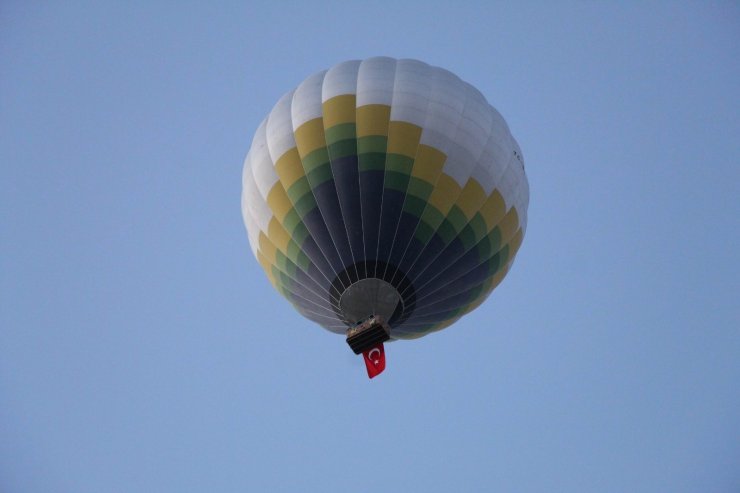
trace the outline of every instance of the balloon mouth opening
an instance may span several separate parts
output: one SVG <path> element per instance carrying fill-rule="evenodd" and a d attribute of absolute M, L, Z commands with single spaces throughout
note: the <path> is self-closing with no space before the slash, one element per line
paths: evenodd
<path fill-rule="evenodd" d="M 400 324 L 412 314 L 415 304 L 415 291 L 412 284 L 403 272 L 393 265 L 380 261 L 367 261 L 354 264 L 338 274 L 332 283 L 330 290 L 332 298 L 332 307 L 339 318 L 350 327 L 373 315 L 379 315 L 388 322 L 391 328 Z"/>
<path fill-rule="evenodd" d="M 393 285 L 381 279 L 373 277 L 362 279 L 348 286 L 342 293 L 339 300 L 339 307 L 346 321 L 354 325 L 372 315 L 379 315 L 385 320 L 390 320 L 397 309 L 403 310 L 403 303 L 401 295 Z"/>

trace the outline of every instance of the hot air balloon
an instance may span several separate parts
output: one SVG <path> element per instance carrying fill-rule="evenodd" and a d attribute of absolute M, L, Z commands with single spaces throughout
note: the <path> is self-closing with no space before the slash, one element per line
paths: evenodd
<path fill-rule="evenodd" d="M 525 234 L 529 193 L 522 153 L 503 118 L 475 88 L 448 71 L 416 60 L 379 57 L 344 62 L 311 76 L 279 100 L 257 129 L 243 167 L 242 212 L 252 250 L 273 286 L 305 317 L 344 337 L 357 354 L 363 353 L 371 377 L 385 368 L 383 341 L 417 338 L 447 327 L 483 302 L 509 271 Z"/>

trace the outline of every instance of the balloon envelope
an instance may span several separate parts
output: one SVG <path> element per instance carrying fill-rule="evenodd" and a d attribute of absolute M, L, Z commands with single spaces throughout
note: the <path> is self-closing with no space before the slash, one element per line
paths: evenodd
<path fill-rule="evenodd" d="M 480 304 L 505 276 L 525 235 L 529 190 L 520 149 L 501 116 L 476 89 L 448 71 L 414 60 L 379 57 L 345 62 L 312 76 L 280 99 L 256 131 L 243 168 L 242 211 L 252 250 L 273 285 L 301 314 L 333 332 L 344 334 L 348 327 L 375 313 L 390 323 L 392 339 L 415 338 L 447 326 Z"/>

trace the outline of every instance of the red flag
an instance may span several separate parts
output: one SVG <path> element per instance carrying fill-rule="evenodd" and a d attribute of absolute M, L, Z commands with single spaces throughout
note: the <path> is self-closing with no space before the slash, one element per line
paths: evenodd
<path fill-rule="evenodd" d="M 380 343 L 375 346 L 363 352 L 363 355 L 369 378 L 371 379 L 383 372 L 385 368 L 385 356 L 383 343 Z"/>

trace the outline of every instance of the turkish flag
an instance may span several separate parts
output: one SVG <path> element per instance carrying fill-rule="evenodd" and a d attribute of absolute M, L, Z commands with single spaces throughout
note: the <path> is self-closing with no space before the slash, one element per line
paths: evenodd
<path fill-rule="evenodd" d="M 369 378 L 371 379 L 383 372 L 385 368 L 385 356 L 383 343 L 380 343 L 375 346 L 363 352 L 363 355 Z"/>

